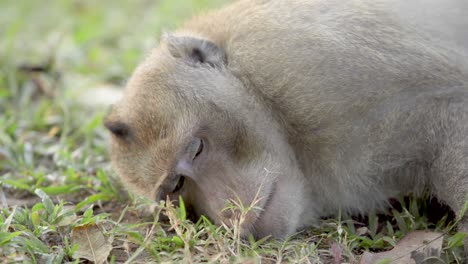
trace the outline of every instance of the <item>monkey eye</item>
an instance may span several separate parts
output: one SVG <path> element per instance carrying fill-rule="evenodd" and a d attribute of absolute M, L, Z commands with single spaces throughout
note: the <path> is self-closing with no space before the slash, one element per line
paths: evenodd
<path fill-rule="evenodd" d="M 130 128 L 124 123 L 117 121 L 105 121 L 104 126 L 114 135 L 121 138 L 124 138 L 128 136 L 130 132 Z"/>
<path fill-rule="evenodd" d="M 199 139 L 199 142 L 197 150 L 193 159 L 194 161 L 202 152 L 204 147 L 204 143 L 202 139 Z"/>
<path fill-rule="evenodd" d="M 189 156 L 193 162 L 200 154 L 201 154 L 204 148 L 204 143 L 202 139 L 198 138 L 194 138 L 190 144 L 188 151 Z"/>
<path fill-rule="evenodd" d="M 179 175 L 179 179 L 173 191 L 171 192 L 174 193 L 175 193 L 179 191 L 183 186 L 185 181 L 185 177 L 183 175 Z"/>

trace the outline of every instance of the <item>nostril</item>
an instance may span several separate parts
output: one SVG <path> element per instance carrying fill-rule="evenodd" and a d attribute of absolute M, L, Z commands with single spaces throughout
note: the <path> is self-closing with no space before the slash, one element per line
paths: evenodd
<path fill-rule="evenodd" d="M 171 193 L 173 193 L 177 192 L 182 189 L 183 186 L 185 182 L 185 178 L 182 174 L 181 176 L 180 174 L 179 179 L 174 189 Z"/>

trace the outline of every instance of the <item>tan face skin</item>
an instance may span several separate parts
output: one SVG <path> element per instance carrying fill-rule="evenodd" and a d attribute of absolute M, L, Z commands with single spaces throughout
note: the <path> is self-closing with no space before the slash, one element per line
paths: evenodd
<path fill-rule="evenodd" d="M 267 120 L 272 118 L 263 112 L 255 101 L 244 100 L 245 109 L 239 109 L 237 98 L 244 98 L 242 84 L 221 66 L 217 66 L 213 63 L 194 62 L 191 58 L 180 58 L 178 54 L 171 53 L 171 47 L 163 43 L 162 47 L 154 52 L 135 72 L 129 82 L 122 101 L 115 105 L 104 123 L 112 133 L 111 154 L 114 168 L 129 187 L 137 192 L 157 201 L 169 198 L 175 201 L 180 194 L 186 203 L 194 208 L 196 215 L 206 215 L 217 223 L 231 225 L 240 219 L 240 211 L 225 210 L 229 202 L 240 202 L 245 206 L 255 205 L 256 209 L 249 211 L 244 217 L 241 227 L 243 236 L 252 233 L 262 237 L 274 233 L 281 235 L 291 233 L 297 227 L 286 225 L 286 218 L 292 215 L 299 215 L 301 208 L 293 206 L 281 213 L 274 213 L 275 208 L 289 199 L 300 199 L 301 192 L 294 186 L 294 176 L 289 181 L 290 183 L 278 188 L 277 184 L 278 172 L 290 166 L 291 160 L 290 150 L 275 131 L 275 126 L 251 128 L 255 119 Z M 249 108 L 259 108 L 257 114 L 252 114 Z M 297 190 L 291 195 L 288 190 L 288 186 Z M 271 154 L 276 152 L 282 154 L 276 158 Z M 237 109 L 233 114 L 232 109 Z M 268 133 L 270 137 L 264 137 Z"/>

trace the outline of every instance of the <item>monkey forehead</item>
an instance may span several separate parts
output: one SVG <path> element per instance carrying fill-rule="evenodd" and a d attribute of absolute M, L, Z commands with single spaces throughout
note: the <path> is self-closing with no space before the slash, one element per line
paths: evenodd
<path fill-rule="evenodd" d="M 171 119 L 177 115 L 185 112 L 194 112 L 187 108 L 199 108 L 196 106 L 203 98 L 200 94 L 200 89 L 207 86 L 200 81 L 200 76 L 193 72 L 193 69 L 184 65 L 168 55 L 160 52 L 157 52 L 150 56 L 140 65 L 136 69 L 129 80 L 125 89 L 123 100 L 123 104 L 138 111 L 142 111 L 146 114 L 153 113 L 153 114 L 164 115 Z"/>
<path fill-rule="evenodd" d="M 176 143 L 183 144 L 198 124 L 198 115 L 192 101 L 187 100 L 186 96 L 179 94 L 177 90 L 166 87 L 167 84 L 161 76 L 166 73 L 159 68 L 153 69 L 153 67 L 141 67 L 135 71 L 128 83 L 122 99 L 117 104 L 112 107 L 111 113 L 107 116 L 106 120 L 112 122 L 120 123 L 127 127 L 131 136 L 128 141 L 118 141 L 122 143 L 129 143 L 141 145 L 151 145 L 152 143 L 171 142 L 167 144 L 172 146 L 177 149 Z"/>
<path fill-rule="evenodd" d="M 139 128 L 145 128 L 145 131 L 150 131 L 154 134 L 164 130 L 170 133 L 181 133 L 180 128 L 176 128 L 177 124 L 183 124 L 184 131 L 189 131 L 205 119 L 211 119 L 214 109 L 219 109 L 234 113 L 239 112 L 238 102 L 250 100 L 251 96 L 244 96 L 240 81 L 225 69 L 215 69 L 208 67 L 196 66 L 185 63 L 183 59 L 173 57 L 161 48 L 152 52 L 134 72 L 128 82 L 122 100 L 115 107 L 115 114 L 124 122 L 137 122 Z"/>
<path fill-rule="evenodd" d="M 204 104 L 208 102 L 227 107 L 235 99 L 245 100 L 245 90 L 241 81 L 238 79 L 224 66 L 216 67 L 200 64 L 196 64 L 190 63 L 182 58 L 174 58 L 163 46 L 154 50 L 135 71 L 129 83 L 129 93 L 136 93 L 141 95 L 151 92 L 151 95 L 160 98 L 161 101 L 168 105 L 171 103 L 179 107 L 184 106 L 189 107 L 194 105 L 198 109 Z M 143 87 L 151 87 L 150 91 Z"/>

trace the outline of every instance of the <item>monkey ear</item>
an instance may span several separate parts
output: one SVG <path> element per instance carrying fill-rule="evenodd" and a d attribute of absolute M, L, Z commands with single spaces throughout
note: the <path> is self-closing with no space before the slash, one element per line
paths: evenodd
<path fill-rule="evenodd" d="M 215 68 L 225 66 L 227 63 L 227 58 L 224 50 L 214 43 L 206 39 L 199 38 L 188 36 L 175 36 L 167 34 L 163 36 L 163 40 L 167 45 L 168 49 L 172 56 L 177 58 L 181 58 L 195 64 L 206 64 L 211 66 Z"/>

